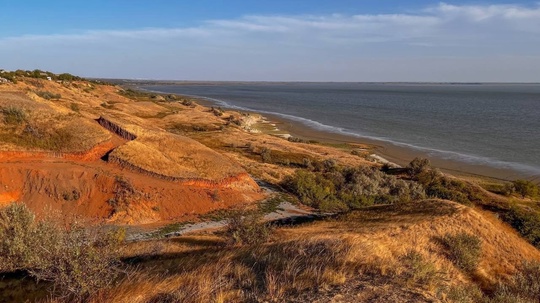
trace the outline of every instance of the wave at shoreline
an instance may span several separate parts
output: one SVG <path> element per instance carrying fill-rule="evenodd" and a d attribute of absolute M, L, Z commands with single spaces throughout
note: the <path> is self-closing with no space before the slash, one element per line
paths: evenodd
<path fill-rule="evenodd" d="M 529 175 L 540 176 L 540 167 L 525 164 L 516 162 L 510 162 L 482 156 L 466 154 L 458 152 L 436 149 L 393 140 L 389 138 L 367 135 L 347 130 L 343 128 L 324 124 L 310 119 L 283 113 L 254 109 L 235 105 L 223 100 L 197 95 L 180 94 L 185 96 L 202 99 L 214 103 L 218 106 L 233 110 L 246 111 L 277 116 L 288 120 L 300 123 L 306 126 L 319 131 L 342 135 L 362 139 L 367 139 L 386 143 L 405 148 L 416 150 L 425 153 L 430 156 L 436 157 L 445 160 L 450 160 L 472 165 L 483 165 L 499 169 L 509 169 L 521 172 Z M 169 93 L 167 92 L 157 91 L 142 89 L 150 92 L 161 93 Z"/>

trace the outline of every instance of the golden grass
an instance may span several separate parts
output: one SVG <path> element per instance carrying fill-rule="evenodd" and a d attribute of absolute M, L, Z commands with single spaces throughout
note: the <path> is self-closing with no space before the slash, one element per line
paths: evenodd
<path fill-rule="evenodd" d="M 495 287 L 496 283 L 514 272 L 523 260 L 540 260 L 540 252 L 513 233 L 499 227 L 504 225 L 472 209 L 452 202 L 433 200 L 410 205 L 376 207 L 327 220 L 294 227 L 278 229 L 269 243 L 260 246 L 226 247 L 220 236 L 187 236 L 160 241 L 133 243 L 125 248 L 124 254 L 137 269 L 137 274 L 113 288 L 102 292 L 91 302 L 285 302 L 301 302 L 330 297 L 341 293 L 340 298 L 363 298 L 378 302 L 416 298 L 412 301 L 427 302 L 442 301 L 453 288 L 477 285 L 486 290 Z M 473 273 L 463 271 L 454 265 L 439 240 L 445 233 L 472 232 L 482 239 L 482 252 L 478 270 Z"/>
<path fill-rule="evenodd" d="M 6 151 L 19 151 L 23 150 L 32 151 L 41 151 L 84 152 L 98 144 L 109 139 L 111 135 L 94 122 L 90 120 L 86 119 L 70 110 L 61 109 L 46 103 L 38 103 L 22 94 L 7 92 L 0 92 L 0 107 L 7 108 L 7 107 L 19 109 L 25 113 L 26 119 L 17 125 L 9 125 L 0 120 L 0 149 Z"/>
<path fill-rule="evenodd" d="M 192 139 L 162 132 L 145 131 L 144 133 L 139 135 L 136 140 L 126 143 L 115 150 L 111 153 L 111 157 L 115 157 L 133 164 L 145 170 L 172 177 L 181 178 L 202 178 L 214 180 L 218 180 L 245 172 L 240 166 L 232 162 L 218 153 Z"/>

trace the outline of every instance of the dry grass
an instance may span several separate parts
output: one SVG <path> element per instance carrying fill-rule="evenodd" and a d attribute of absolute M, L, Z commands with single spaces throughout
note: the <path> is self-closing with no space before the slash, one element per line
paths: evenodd
<path fill-rule="evenodd" d="M 110 134 L 93 122 L 83 118 L 70 110 L 60 109 L 56 106 L 44 103 L 39 103 L 23 95 L 9 92 L 0 92 L 0 106 L 3 110 L 3 120 L 0 124 L 0 148 L 4 150 L 29 150 L 62 151 L 66 152 L 85 151 L 110 138 Z"/>
<path fill-rule="evenodd" d="M 395 301 L 434 302 L 453 299 L 465 302 L 474 295 L 473 289 L 498 290 L 498 281 L 520 269 L 521 260 L 540 260 L 540 253 L 516 235 L 499 228 L 498 223 L 467 207 L 450 202 L 434 200 L 416 204 L 376 207 L 363 211 L 357 211 L 328 220 L 276 230 L 268 244 L 249 246 L 226 247 L 225 240 L 215 236 L 187 236 L 165 240 L 129 244 L 123 250 L 124 262 L 136 272 L 119 284 L 103 290 L 91 297 L 90 302 L 307 302 L 318 300 L 326 303 L 339 295 L 343 302 L 382 302 Z M 478 268 L 474 275 L 465 274 L 447 256 L 446 248 L 437 240 L 448 233 L 455 234 L 459 232 L 475 233 L 484 240 Z M 515 282 L 518 286 L 535 277 L 532 271 Z M 488 298 L 480 292 L 482 299 Z"/>
<path fill-rule="evenodd" d="M 354 303 L 354 298 L 376 298 L 372 302 L 383 302 L 409 297 L 419 301 L 431 302 L 453 297 L 469 298 L 471 293 L 461 294 L 459 290 L 468 285 L 469 289 L 495 287 L 501 278 L 518 270 L 522 260 L 540 260 L 540 253 L 516 235 L 499 229 L 497 224 L 468 208 L 451 202 L 427 201 L 423 204 L 374 207 L 366 211 L 357 211 L 329 220 L 296 227 L 278 229 L 266 245 L 226 248 L 220 238 L 196 237 L 183 237 L 164 242 L 159 252 L 152 253 L 150 248 L 157 244 L 133 244 L 130 251 L 141 271 L 140 276 L 102 293 L 98 302 L 112 301 L 125 302 L 195 302 L 299 302 L 331 297 L 341 292 Z M 478 234 L 484 241 L 478 269 L 474 276 L 465 274 L 448 259 L 446 248 L 437 240 L 447 233 L 467 232 Z M 394 294 L 390 297 L 384 294 L 391 289 Z M 147 251 L 140 255 L 137 251 Z"/>
<path fill-rule="evenodd" d="M 121 146 L 114 151 L 111 156 L 128 162 L 148 171 L 172 177 L 185 178 L 205 178 L 213 180 L 217 180 L 242 173 L 243 169 L 240 166 L 233 163 L 218 153 L 191 139 L 162 132 L 156 132 L 146 131 L 135 140 Z"/>
<path fill-rule="evenodd" d="M 173 265 L 168 262 L 169 273 L 152 276 L 143 274 L 122 284 L 115 288 L 103 293 L 96 301 L 100 302 L 161 302 L 167 298 L 173 302 L 220 302 L 261 301 L 265 299 L 275 302 L 281 301 L 288 295 L 310 290 L 312 291 L 342 284 L 356 272 L 351 253 L 352 244 L 345 239 L 321 239 L 289 241 L 260 246 L 231 249 L 196 251 L 190 254 L 176 254 Z M 135 297 L 133 291 L 137 291 Z"/>

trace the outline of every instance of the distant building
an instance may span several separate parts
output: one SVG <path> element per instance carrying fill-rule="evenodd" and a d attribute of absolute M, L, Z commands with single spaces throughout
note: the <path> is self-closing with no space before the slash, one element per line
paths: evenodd
<path fill-rule="evenodd" d="M 49 76 L 46 77 L 48 81 L 52 81 L 52 78 Z"/>
<path fill-rule="evenodd" d="M 0 83 L 7 83 L 10 81 L 4 78 L 0 77 Z"/>

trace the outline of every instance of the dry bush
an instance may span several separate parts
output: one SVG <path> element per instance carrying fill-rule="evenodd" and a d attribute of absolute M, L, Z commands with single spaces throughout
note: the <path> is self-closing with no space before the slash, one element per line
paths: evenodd
<path fill-rule="evenodd" d="M 135 188 L 129 180 L 121 176 L 116 176 L 115 180 L 114 193 L 114 198 L 108 199 L 108 203 L 113 209 L 113 214 L 123 211 L 126 211 L 130 206 L 132 202 L 142 197 L 142 193 Z"/>
<path fill-rule="evenodd" d="M 480 260 L 481 252 L 481 240 L 477 236 L 463 232 L 459 233 L 453 234 L 446 234 L 441 240 L 448 252 L 451 260 L 456 266 L 468 273 L 473 273 L 476 269 Z"/>
<path fill-rule="evenodd" d="M 47 220 L 38 222 L 24 204 L 13 204 L 0 211 L 0 272 L 11 272 L 17 270 L 24 270 L 32 277 L 39 281 L 50 281 L 53 287 L 50 291 L 56 295 L 75 300 L 79 300 L 92 294 L 98 290 L 114 283 L 118 274 L 119 259 L 118 252 L 119 245 L 123 240 L 123 231 L 117 230 L 107 232 L 96 229 L 88 230 L 75 223 L 66 228 Z"/>
<path fill-rule="evenodd" d="M 280 294 L 297 293 L 306 290 L 317 290 L 344 283 L 349 275 L 356 271 L 356 267 L 351 262 L 351 255 L 352 245 L 345 240 L 337 239 L 318 239 L 314 240 L 295 241 L 277 244 L 266 247 L 259 247 L 246 256 L 242 256 L 242 260 L 255 270 L 259 276 L 263 274 L 260 287 L 265 290 L 266 294 L 276 296 Z"/>
<path fill-rule="evenodd" d="M 442 275 L 438 271 L 434 264 L 427 261 L 423 255 L 414 250 L 409 250 L 407 253 L 400 257 L 400 261 L 403 268 L 402 277 L 406 285 L 410 287 L 420 287 L 432 290 L 442 279 Z"/>
<path fill-rule="evenodd" d="M 182 254 L 172 263 L 168 263 L 166 272 L 153 277 L 141 272 L 140 278 L 130 278 L 117 287 L 104 292 L 98 302 L 177 302 L 192 303 L 215 302 L 283 302 L 287 297 L 297 295 L 304 291 L 315 291 L 344 283 L 358 272 L 352 253 L 352 246 L 349 241 L 340 239 L 306 239 L 265 245 L 224 248 L 220 250 L 212 249 L 205 252 L 198 251 L 192 254 Z"/>
<path fill-rule="evenodd" d="M 420 174 L 426 171 L 431 169 L 431 165 L 429 160 L 424 158 L 419 158 L 417 157 L 411 161 L 407 167 L 407 169 L 408 173 L 411 178 L 415 178 Z"/>
<path fill-rule="evenodd" d="M 47 91 L 35 91 L 36 95 L 47 100 L 57 100 L 61 99 L 61 95 L 59 94 L 55 94 L 51 92 Z"/>
<path fill-rule="evenodd" d="M 4 117 L 3 119 L 5 124 L 12 125 L 19 125 L 25 122 L 27 118 L 26 113 L 21 109 L 13 106 L 2 109 L 1 112 Z"/>
<path fill-rule="evenodd" d="M 474 285 L 460 286 L 455 286 L 450 288 L 445 295 L 447 300 L 446 301 L 458 303 L 480 303 L 484 302 L 488 303 L 487 299 L 484 294 L 479 287 L 473 284 Z"/>
<path fill-rule="evenodd" d="M 540 263 L 536 262 L 530 263 L 525 262 L 519 271 L 512 276 L 507 281 L 501 282 L 496 286 L 494 291 L 489 295 L 484 294 L 476 285 L 463 286 L 459 287 L 454 287 L 449 290 L 446 296 L 450 302 L 469 303 L 535 303 L 539 302 L 540 296 Z"/>
<path fill-rule="evenodd" d="M 513 276 L 508 283 L 500 283 L 491 302 L 531 302 L 538 302 L 540 299 L 540 263 L 536 262 L 531 263 L 524 263 L 520 271 Z"/>
<path fill-rule="evenodd" d="M 270 235 L 271 230 L 268 224 L 263 221 L 263 216 L 261 212 L 252 210 L 236 210 L 229 213 L 227 220 L 227 225 L 225 233 L 227 241 L 229 245 L 244 244 L 250 245 L 263 243 L 267 241 Z"/>

